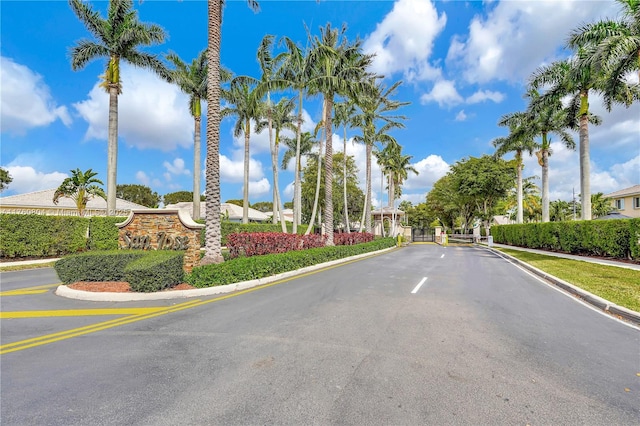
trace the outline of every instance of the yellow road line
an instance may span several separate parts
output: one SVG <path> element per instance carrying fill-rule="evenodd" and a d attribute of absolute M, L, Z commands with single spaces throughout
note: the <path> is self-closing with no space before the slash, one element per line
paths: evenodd
<path fill-rule="evenodd" d="M 163 314 L 173 312 L 177 310 L 185 309 L 191 305 L 197 304 L 200 300 L 195 300 L 168 307 L 153 313 L 134 315 L 107 321 L 59 332 L 6 344 L 0 346 L 0 355 L 6 353 L 17 351 L 58 341 L 90 333 L 140 320 L 157 316 Z"/>
<path fill-rule="evenodd" d="M 15 291 L 1 292 L 0 295 L 1 297 L 12 296 L 29 295 L 46 293 L 50 290 L 13 290 Z"/>
<path fill-rule="evenodd" d="M 54 287 L 58 287 L 62 283 L 57 283 L 55 284 L 51 284 L 22 288 L 0 292 L 0 296 L 9 296 L 20 295 L 37 294 L 46 293 L 49 289 Z"/>
<path fill-rule="evenodd" d="M 208 304 L 273 286 L 340 266 L 377 256 L 379 255 L 373 255 L 357 259 L 301 274 L 259 286 L 224 295 L 211 299 L 203 301 L 199 299 L 160 309 L 154 312 L 129 316 L 55 333 L 6 344 L 0 346 L 0 355 L 7 353 L 18 351 L 59 341 L 131 323 L 167 314 Z"/>
<path fill-rule="evenodd" d="M 164 307 L 148 307 L 146 308 L 121 308 L 99 309 L 79 309 L 57 310 L 29 311 L 0 312 L 0 319 L 30 318 L 53 317 L 86 316 L 127 315 L 142 315 L 167 309 Z"/>

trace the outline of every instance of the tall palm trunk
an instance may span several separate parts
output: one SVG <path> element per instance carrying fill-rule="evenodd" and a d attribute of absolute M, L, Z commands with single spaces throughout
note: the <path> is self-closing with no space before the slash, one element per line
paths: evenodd
<path fill-rule="evenodd" d="M 250 151 L 250 120 L 246 120 L 244 132 L 245 139 L 244 150 L 244 176 L 243 199 L 243 214 L 242 223 L 247 225 L 248 221 L 249 195 L 249 165 L 250 159 L 249 155 Z"/>
<path fill-rule="evenodd" d="M 548 157 L 549 155 L 548 146 L 546 143 L 546 133 L 543 136 L 543 148 L 541 153 L 542 157 L 542 222 L 549 222 L 549 178 L 548 180 L 549 170 Z"/>
<path fill-rule="evenodd" d="M 207 57 L 208 65 L 207 88 L 207 101 L 208 99 L 206 134 L 207 151 L 206 160 L 206 217 L 205 240 L 205 255 L 199 264 L 221 263 L 223 261 L 221 249 L 220 182 L 219 148 L 220 118 L 220 50 L 221 34 L 222 0 L 209 0 L 208 5 L 208 40 Z"/>
<path fill-rule="evenodd" d="M 201 158 L 201 118 L 199 113 L 194 119 L 194 169 L 193 192 L 193 212 L 192 217 L 195 219 L 200 219 L 200 195 L 201 191 L 200 182 L 201 168 L 200 164 Z"/>
<path fill-rule="evenodd" d="M 365 203 L 363 212 L 363 216 L 365 225 L 365 230 L 368 234 L 372 232 L 371 221 L 371 211 L 372 189 L 372 167 L 371 160 L 373 147 L 371 143 L 366 143 L 366 192 Z"/>
<path fill-rule="evenodd" d="M 581 220 L 591 220 L 592 217 L 591 212 L 590 175 L 590 152 L 589 143 L 588 120 L 588 91 L 584 91 L 580 93 L 581 101 L 579 131 L 580 148 L 579 146 L 580 167 L 581 201 L 582 206 L 581 215 Z"/>
<path fill-rule="evenodd" d="M 519 224 L 523 223 L 523 189 L 522 172 L 523 168 L 522 159 L 522 153 L 521 149 L 516 151 L 517 171 L 517 215 L 516 222 Z"/>
<path fill-rule="evenodd" d="M 325 98 L 326 105 L 325 114 L 325 135 L 326 139 L 325 156 L 325 187 L 324 224 L 325 232 L 327 236 L 326 243 L 327 246 L 334 246 L 333 235 L 333 201 L 332 197 L 333 175 L 332 131 L 333 94 L 328 94 Z"/>
<path fill-rule="evenodd" d="M 303 95 L 303 91 L 299 89 L 299 101 L 296 140 L 295 168 L 294 187 L 294 193 L 293 224 L 293 233 L 297 234 L 297 225 L 301 223 L 301 185 L 300 172 L 301 174 L 300 159 L 301 156 L 300 151 L 301 135 L 302 115 Z"/>
<path fill-rule="evenodd" d="M 350 234 L 350 229 L 348 213 L 347 184 L 347 155 L 346 151 L 347 147 L 347 137 L 346 124 L 342 127 L 344 128 L 343 151 L 343 181 L 344 203 L 344 219 L 346 232 Z"/>
<path fill-rule="evenodd" d="M 108 146 L 107 182 L 107 216 L 116 216 L 116 210 L 117 165 L 118 143 L 118 83 L 109 83 L 109 101 Z"/>
<path fill-rule="evenodd" d="M 323 152 L 323 143 L 322 138 L 319 143 L 318 165 L 317 176 L 316 187 L 313 206 L 312 213 L 307 230 L 305 231 L 305 235 L 309 235 L 314 225 L 316 215 L 318 208 L 318 203 L 320 194 L 321 178 Z M 324 115 L 324 103 L 323 105 L 323 117 Z"/>
<path fill-rule="evenodd" d="M 279 189 L 279 183 L 277 165 L 278 165 L 279 149 L 279 130 L 276 130 L 275 135 L 275 141 L 274 145 L 272 162 L 273 166 L 274 180 L 274 200 L 275 206 L 274 211 L 279 212 L 279 216 L 281 227 L 281 232 L 286 233 L 287 231 Z"/>

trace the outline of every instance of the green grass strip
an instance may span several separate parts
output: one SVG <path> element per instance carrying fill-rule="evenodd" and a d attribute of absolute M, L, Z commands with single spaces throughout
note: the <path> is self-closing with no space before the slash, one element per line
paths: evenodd
<path fill-rule="evenodd" d="M 640 313 L 640 271 L 630 269 L 587 262 L 567 259 L 510 249 L 497 249 L 541 270 L 615 304 Z"/>

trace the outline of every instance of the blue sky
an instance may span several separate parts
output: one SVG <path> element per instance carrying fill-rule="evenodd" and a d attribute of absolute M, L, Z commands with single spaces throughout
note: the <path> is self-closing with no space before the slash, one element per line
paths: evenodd
<path fill-rule="evenodd" d="M 562 47 L 569 30 L 581 24 L 618 16 L 618 6 L 612 1 L 439 1 L 415 0 L 379 1 L 261 1 L 258 14 L 251 11 L 244 0 L 227 1 L 222 32 L 222 64 L 237 74 L 260 76 L 255 54 L 263 35 L 287 36 L 306 45 L 306 25 L 314 36 L 328 21 L 336 28 L 345 22 L 349 39 L 362 38 L 365 51 L 376 54 L 372 70 L 384 75 L 388 84 L 404 80 L 396 99 L 412 102 L 400 112 L 408 117 L 405 129 L 393 132 L 420 175 L 410 177 L 403 187 L 403 199 L 421 203 L 435 181 L 446 173 L 450 165 L 466 157 L 493 153 L 492 140 L 508 133 L 496 124 L 501 115 L 525 109 L 526 104 L 522 97 L 528 76 L 538 67 L 569 55 Z M 14 177 L 4 196 L 57 187 L 72 169 L 93 169 L 106 184 L 107 94 L 97 87 L 106 62 L 98 59 L 78 72 L 71 71 L 68 50 L 77 40 L 90 36 L 64 1 L 2 1 L 1 6 L 1 138 L 0 164 Z M 122 65 L 123 94 L 119 97 L 119 129 L 118 184 L 144 184 L 161 194 L 193 188 L 193 122 L 187 110 L 187 96 L 148 72 Z M 591 192 L 611 192 L 640 183 L 640 106 L 615 108 L 608 114 L 597 96 L 591 97 L 591 109 L 603 118 L 603 125 L 591 128 Z M 135 1 L 140 21 L 162 25 L 169 40 L 148 50 L 159 54 L 174 51 L 187 63 L 206 47 L 206 1 Z M 226 119 L 221 128 L 221 201 L 242 198 L 242 140 L 232 137 L 232 119 Z M 550 162 L 550 199 L 571 200 L 573 190 L 579 192 L 579 155 L 553 141 Z M 273 187 L 267 133 L 251 136 L 250 202 L 270 201 Z M 320 98 L 305 99 L 305 128 L 312 129 L 321 116 Z M 360 169 L 360 185 L 364 186 L 364 147 L 348 142 L 347 154 L 354 156 Z M 279 185 L 285 201 L 292 199 L 292 172 L 280 171 Z M 524 176 L 541 176 L 540 168 L 534 158 L 526 158 Z M 374 204 L 380 203 L 380 171 L 374 164 Z M 334 151 L 342 151 L 342 129 L 334 135 Z M 104 15 L 107 2 L 91 2 Z M 357 134 L 350 130 L 347 139 Z M 201 163 L 204 171 L 204 148 Z"/>

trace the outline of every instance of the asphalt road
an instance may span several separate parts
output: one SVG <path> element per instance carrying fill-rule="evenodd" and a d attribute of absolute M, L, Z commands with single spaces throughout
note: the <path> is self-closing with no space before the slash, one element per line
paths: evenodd
<path fill-rule="evenodd" d="M 51 293 L 2 297 L 2 313 L 50 304 L 57 309 L 114 309 L 139 307 L 164 309 L 153 315 L 116 316 L 129 319 L 66 338 L 15 350 L 0 355 L 1 424 L 6 425 L 247 425 L 259 424 L 448 425 L 636 425 L 640 423 L 640 331 L 589 308 L 489 252 L 475 247 L 412 246 L 233 296 L 202 298 L 200 302 L 104 303 L 62 300 Z M 59 336 L 64 327 L 78 329 L 92 323 L 106 324 L 115 316 L 97 316 L 2 319 L 2 347 L 42 334 Z M 7 275 L 0 275 L 4 292 Z M 29 285 L 47 284 L 32 280 Z"/>

